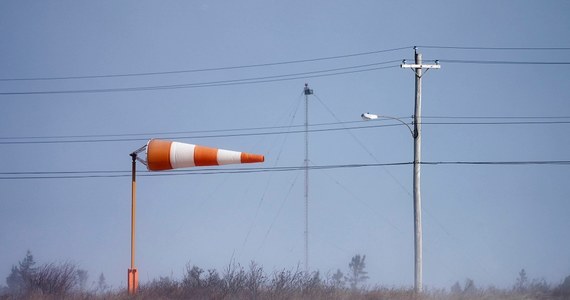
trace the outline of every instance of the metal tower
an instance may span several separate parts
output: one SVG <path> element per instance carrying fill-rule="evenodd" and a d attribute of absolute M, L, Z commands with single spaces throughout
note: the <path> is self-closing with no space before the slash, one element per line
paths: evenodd
<path fill-rule="evenodd" d="M 305 103 L 305 157 L 304 162 L 305 184 L 304 188 L 305 208 L 305 229 L 304 233 L 305 259 L 305 270 L 307 274 L 309 271 L 309 242 L 308 238 L 309 228 L 308 224 L 309 222 L 309 144 L 308 131 L 309 117 L 308 113 L 309 103 L 309 95 L 313 95 L 313 90 L 309 88 L 307 82 L 304 87 Z"/>

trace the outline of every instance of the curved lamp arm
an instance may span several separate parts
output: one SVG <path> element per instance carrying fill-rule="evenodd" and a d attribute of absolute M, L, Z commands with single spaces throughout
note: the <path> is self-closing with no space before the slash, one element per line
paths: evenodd
<path fill-rule="evenodd" d="M 413 138 L 416 138 L 417 134 L 411 127 L 410 125 L 399 118 L 395 117 L 380 115 L 373 114 L 367 113 L 363 113 L 361 116 L 363 120 L 367 121 L 371 120 L 375 120 L 381 118 L 385 118 L 395 120 L 405 125 L 409 130 Z"/>

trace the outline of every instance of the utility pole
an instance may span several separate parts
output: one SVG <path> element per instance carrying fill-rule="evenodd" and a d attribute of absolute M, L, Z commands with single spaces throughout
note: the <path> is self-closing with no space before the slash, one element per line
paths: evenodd
<path fill-rule="evenodd" d="M 436 64 L 422 64 L 422 55 L 417 52 L 417 48 L 414 46 L 415 58 L 415 64 L 407 64 L 403 61 L 401 68 L 412 68 L 415 72 L 415 106 L 413 120 L 414 129 L 413 133 L 414 143 L 413 181 L 414 215 L 414 246 L 415 261 L 414 265 L 415 269 L 414 290 L 417 293 L 421 293 L 423 288 L 422 283 L 423 264 L 422 259 L 422 244 L 421 191 L 420 187 L 421 155 L 421 82 L 423 69 L 441 69 L 436 60 Z"/>
<path fill-rule="evenodd" d="M 309 88 L 307 82 L 304 87 L 305 103 L 305 155 L 304 164 L 305 184 L 304 188 L 305 208 L 305 229 L 304 233 L 305 259 L 305 271 L 308 275 L 309 271 L 309 244 L 308 233 L 309 228 L 308 224 L 309 220 L 309 170 L 308 166 L 309 162 L 309 146 L 308 129 L 309 117 L 308 113 L 309 101 L 309 95 L 313 95 L 313 90 Z"/>

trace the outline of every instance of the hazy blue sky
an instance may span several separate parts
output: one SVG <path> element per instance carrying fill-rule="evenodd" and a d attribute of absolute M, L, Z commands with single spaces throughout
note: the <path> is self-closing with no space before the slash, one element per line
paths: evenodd
<path fill-rule="evenodd" d="M 570 48 L 570 1 L 327 1 L 0 1 L 0 281 L 4 281 L 12 266 L 30 249 L 38 263 L 72 261 L 88 271 L 93 282 L 102 272 L 113 287 L 125 287 L 130 260 L 130 153 L 144 144 L 148 138 L 157 137 L 266 155 L 266 163 L 252 167 L 302 166 L 305 135 L 298 133 L 304 121 L 303 86 L 308 83 L 315 93 L 310 98 L 309 118 L 312 130 L 336 129 L 310 132 L 310 165 L 317 166 L 411 162 L 413 140 L 404 126 L 380 127 L 393 121 L 360 122 L 360 113 L 368 111 L 407 119 L 413 114 L 414 78 L 412 71 L 398 68 L 401 59 L 412 59 L 415 44 L 426 60 L 440 59 L 443 68 L 429 71 L 423 79 L 423 115 L 428 117 L 423 128 L 423 159 L 427 162 L 485 162 L 570 160 L 570 96 L 567 73 L 570 50 L 464 49 L 444 47 Z M 530 278 L 543 278 L 555 285 L 570 274 L 569 165 L 453 165 L 423 165 L 422 186 L 424 221 L 424 284 L 430 287 L 447 287 L 471 277 L 477 285 L 510 287 L 523 267 Z M 143 282 L 166 275 L 181 279 L 186 263 L 221 270 L 233 259 L 243 265 L 256 260 L 267 272 L 304 265 L 304 208 L 302 171 L 298 171 L 144 177 L 138 176 L 137 266 Z M 353 254 L 365 254 L 371 285 L 413 286 L 412 165 L 312 170 L 310 174 L 310 268 L 323 274 L 346 269 Z M 469 63 L 465 61 L 563 62 L 567 64 L 529 64 Z M 249 77 L 271 82 L 243 84 Z M 174 72 L 220 68 L 216 71 Z M 140 163 L 138 175 L 148 175 Z M 307 59 L 301 63 L 273 64 Z M 262 64 L 266 66 L 227 69 Z"/>

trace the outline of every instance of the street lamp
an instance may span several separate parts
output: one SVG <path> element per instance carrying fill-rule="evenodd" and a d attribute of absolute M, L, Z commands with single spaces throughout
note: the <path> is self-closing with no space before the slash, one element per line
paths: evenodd
<path fill-rule="evenodd" d="M 413 130 L 410 125 L 399 118 L 395 117 L 365 113 L 361 115 L 362 119 L 366 121 L 384 118 L 395 120 L 405 125 L 409 130 L 414 140 L 413 182 L 414 214 L 414 236 L 415 272 L 414 289 L 416 293 L 420 293 L 422 290 L 422 232 L 421 209 L 420 173 L 421 159 L 421 124 L 418 124 L 418 113 L 414 114 Z"/>
<path fill-rule="evenodd" d="M 382 118 L 390 119 L 395 120 L 401 123 L 407 127 L 414 138 L 415 138 L 416 134 L 412 128 L 411 129 L 410 125 L 399 118 L 395 117 L 380 115 L 373 114 L 366 112 L 368 113 L 365 113 L 361 114 L 361 118 L 366 121 L 374 120 Z"/>

